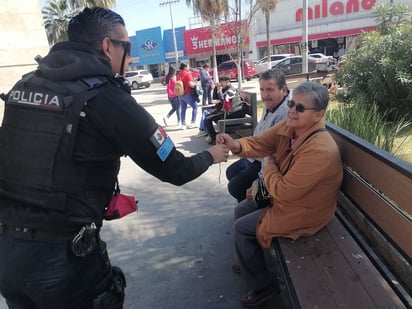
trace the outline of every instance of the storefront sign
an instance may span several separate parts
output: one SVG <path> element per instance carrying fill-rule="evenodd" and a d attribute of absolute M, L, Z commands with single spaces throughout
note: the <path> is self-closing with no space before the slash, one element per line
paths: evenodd
<path fill-rule="evenodd" d="M 204 27 L 202 28 L 192 29 L 184 31 L 184 35 L 185 49 L 187 54 L 199 53 L 204 52 L 212 52 L 212 42 L 211 27 Z M 223 24 L 218 27 L 215 37 L 216 49 L 221 50 L 235 48 L 237 47 L 239 33 L 244 35 L 246 27 L 242 27 L 241 23 L 229 23 L 227 24 Z M 249 38 L 247 37 L 243 45 L 249 45 Z"/>
<path fill-rule="evenodd" d="M 312 6 L 308 6 L 308 20 L 326 18 L 330 15 L 340 15 L 358 13 L 360 9 L 367 10 L 372 10 L 376 3 L 376 0 L 356 0 L 340 1 L 336 1 L 322 0 L 320 4 Z M 303 18 L 303 8 L 299 8 L 296 12 L 295 17 L 295 22 L 301 22 Z"/>
<path fill-rule="evenodd" d="M 176 60 L 176 54 L 174 46 L 174 42 L 173 33 L 172 29 L 168 29 L 163 31 L 163 42 L 166 62 L 175 62 Z M 185 27 L 179 27 L 174 29 L 175 36 L 176 40 L 177 53 L 178 55 L 179 61 L 186 60 L 188 59 L 184 53 L 184 37 Z"/>
<path fill-rule="evenodd" d="M 138 50 L 137 54 L 139 58 L 139 65 L 147 64 L 151 64 L 164 62 L 164 55 L 162 39 L 161 31 L 160 27 L 156 27 L 138 31 L 136 31 L 136 35 L 135 42 Z"/>

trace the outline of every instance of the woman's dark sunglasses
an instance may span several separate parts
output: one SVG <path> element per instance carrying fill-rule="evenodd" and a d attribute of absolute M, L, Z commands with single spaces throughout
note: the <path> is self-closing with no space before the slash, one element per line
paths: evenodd
<path fill-rule="evenodd" d="M 296 111 L 300 113 L 304 113 L 307 110 L 319 110 L 316 108 L 308 108 L 303 105 L 304 104 L 298 103 L 297 103 L 293 100 L 288 100 L 287 105 L 290 108 L 296 107 Z"/>
<path fill-rule="evenodd" d="M 119 44 L 123 45 L 122 46 L 122 47 L 126 53 L 126 54 L 130 56 L 131 48 L 131 43 L 130 41 L 126 41 L 120 40 L 109 38 L 110 39 L 112 43 Z"/>

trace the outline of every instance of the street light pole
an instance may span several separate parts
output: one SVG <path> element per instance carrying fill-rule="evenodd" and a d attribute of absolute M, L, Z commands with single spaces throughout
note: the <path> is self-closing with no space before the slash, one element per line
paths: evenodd
<path fill-rule="evenodd" d="M 160 2 L 159 5 L 162 6 L 169 5 L 169 10 L 170 14 L 172 31 L 173 37 L 174 49 L 175 55 L 176 69 L 177 69 L 179 57 L 177 47 L 177 43 L 175 30 L 173 22 L 173 16 L 171 6 L 172 4 L 180 2 L 180 0 L 168 0 L 166 1 Z"/>
<path fill-rule="evenodd" d="M 303 18 L 302 39 L 303 43 L 302 62 L 302 73 L 308 74 L 308 0 L 303 0 Z"/>

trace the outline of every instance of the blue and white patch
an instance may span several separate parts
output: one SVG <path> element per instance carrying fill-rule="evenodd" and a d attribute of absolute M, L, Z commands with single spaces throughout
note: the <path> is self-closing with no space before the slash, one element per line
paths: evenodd
<path fill-rule="evenodd" d="M 166 137 L 166 138 L 163 143 L 157 151 L 158 156 L 159 156 L 162 161 L 165 161 L 170 154 L 174 147 L 173 141 L 172 141 L 170 137 Z"/>

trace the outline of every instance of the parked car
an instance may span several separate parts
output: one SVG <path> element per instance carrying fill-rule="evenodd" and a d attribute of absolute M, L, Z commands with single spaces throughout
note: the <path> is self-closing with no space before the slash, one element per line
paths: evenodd
<path fill-rule="evenodd" d="M 302 56 L 292 56 L 282 60 L 273 66 L 271 67 L 274 69 L 279 69 L 283 71 L 285 75 L 298 74 L 302 73 L 303 72 L 302 61 Z M 308 59 L 308 72 L 316 71 L 317 69 L 317 59 L 309 56 Z"/>
<path fill-rule="evenodd" d="M 200 73 L 198 68 L 190 68 L 190 70 L 194 80 L 199 80 L 200 76 Z M 162 76 L 160 79 L 160 83 L 165 86 L 166 85 L 166 81 L 165 80 L 166 76 Z M 177 70 L 176 75 L 176 77 L 179 73 L 179 70 Z"/>
<path fill-rule="evenodd" d="M 266 71 L 268 67 L 267 65 L 268 63 L 267 56 L 264 57 L 257 61 L 256 65 L 256 69 L 257 75 L 259 75 L 265 71 Z M 293 56 L 293 54 L 278 54 L 276 55 L 271 55 L 270 58 L 271 59 L 271 63 L 270 67 L 271 67 L 282 60 L 288 57 Z"/>
<path fill-rule="evenodd" d="M 331 56 L 327 56 L 321 53 L 313 53 L 308 55 L 317 59 L 318 69 L 320 71 L 329 71 L 334 68 L 332 66 L 336 65 L 337 63 L 335 58 Z"/>
<path fill-rule="evenodd" d="M 229 75 L 232 80 L 238 80 L 238 72 L 236 64 L 234 60 L 230 60 L 220 63 L 217 68 L 219 77 L 220 76 L 225 74 Z M 254 64 L 251 60 L 247 59 L 243 59 L 243 70 L 244 78 L 249 81 L 250 80 L 256 75 L 256 64 Z"/>
<path fill-rule="evenodd" d="M 146 87 L 146 88 L 150 87 L 153 81 L 153 77 L 152 75 L 149 71 L 145 70 L 138 70 L 134 71 L 129 71 L 125 73 L 125 77 L 129 84 L 131 88 L 136 90 L 142 87 Z"/>

